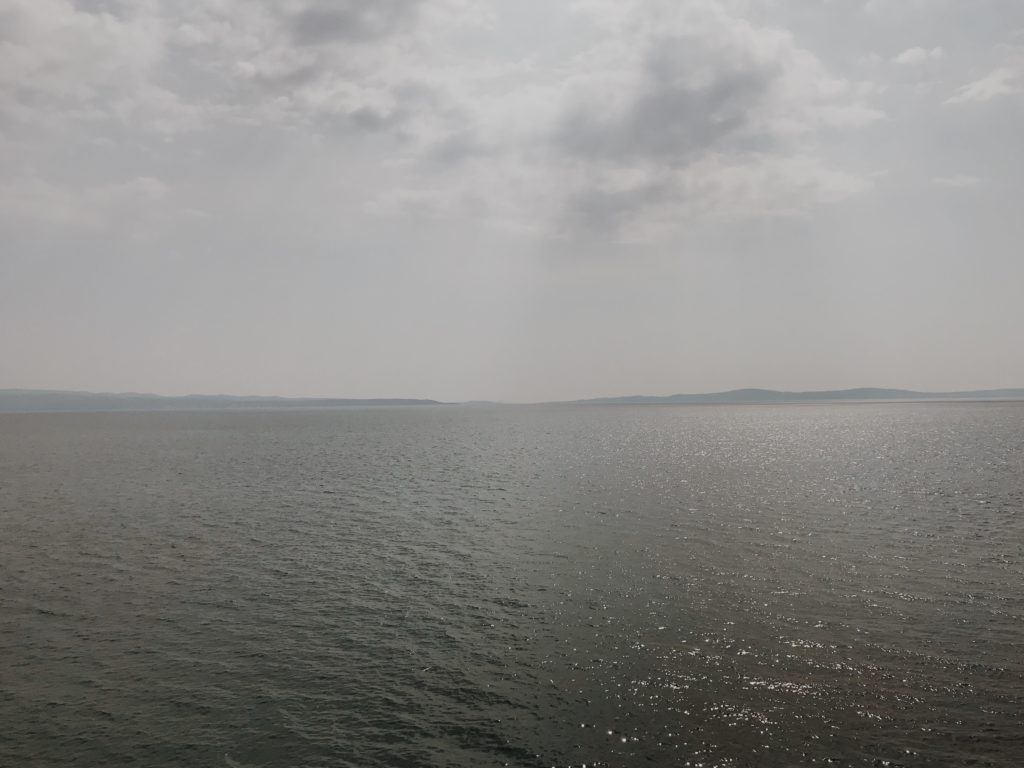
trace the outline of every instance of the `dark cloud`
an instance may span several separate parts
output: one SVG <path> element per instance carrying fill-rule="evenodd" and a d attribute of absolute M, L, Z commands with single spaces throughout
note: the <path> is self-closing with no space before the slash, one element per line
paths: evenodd
<path fill-rule="evenodd" d="M 361 42 L 381 39 L 408 27 L 414 20 L 423 0 L 334 0 L 334 2 L 320 2 L 308 7 L 294 17 L 292 21 L 292 37 L 298 45 L 316 45 L 337 42 Z"/>
<path fill-rule="evenodd" d="M 377 132 L 394 130 L 408 121 L 410 112 L 399 105 L 389 110 L 385 110 L 368 107 L 361 107 L 347 113 L 347 118 L 355 127 L 368 132 Z"/>
<path fill-rule="evenodd" d="M 430 164 L 442 167 L 458 165 L 474 157 L 487 153 L 488 149 L 480 142 L 476 135 L 469 131 L 458 131 L 433 145 L 426 154 L 426 158 Z"/>
<path fill-rule="evenodd" d="M 18 43 L 25 33 L 26 25 L 26 15 L 20 8 L 15 7 L 11 8 L 0 8 L 0 43 Z"/>
<path fill-rule="evenodd" d="M 562 215 L 564 225 L 575 232 L 614 233 L 626 228 L 648 211 L 683 202 L 686 196 L 671 169 L 685 169 L 713 152 L 740 152 L 762 147 L 773 139 L 758 127 L 758 115 L 781 71 L 775 63 L 756 61 L 732 46 L 716 47 L 713 42 L 693 36 L 659 36 L 649 41 L 636 72 L 636 88 L 617 105 L 592 103 L 568 111 L 555 132 L 555 152 L 581 169 L 587 181 L 568 194 Z"/>
<path fill-rule="evenodd" d="M 566 229 L 575 234 L 586 233 L 605 235 L 618 233 L 630 224 L 640 212 L 670 201 L 678 194 L 671 182 L 660 179 L 618 188 L 611 188 L 599 185 L 592 185 L 570 197 L 565 211 L 563 224 Z"/>
<path fill-rule="evenodd" d="M 682 161 L 702 151 L 720 147 L 726 140 L 735 139 L 750 125 L 753 112 L 766 96 L 777 72 L 773 69 L 744 62 L 716 61 L 694 56 L 692 39 L 663 38 L 653 42 L 645 58 L 638 89 L 623 113 L 611 114 L 593 106 L 569 112 L 556 134 L 556 144 L 567 153 L 596 160 L 627 162 L 647 159 L 665 163 Z"/>
<path fill-rule="evenodd" d="M 312 64 L 304 65 L 278 71 L 258 72 L 249 77 L 249 81 L 264 90 L 290 92 L 314 82 L 322 73 L 320 68 Z"/>
<path fill-rule="evenodd" d="M 383 99 L 378 103 L 357 106 L 347 105 L 336 108 L 323 108 L 309 113 L 310 120 L 326 135 L 332 136 L 342 141 L 355 134 L 389 136 L 403 147 L 419 147 L 421 140 L 417 133 L 418 125 L 425 115 L 431 115 L 438 109 L 437 104 L 442 97 L 436 90 L 418 83 L 403 83 L 381 92 Z"/>

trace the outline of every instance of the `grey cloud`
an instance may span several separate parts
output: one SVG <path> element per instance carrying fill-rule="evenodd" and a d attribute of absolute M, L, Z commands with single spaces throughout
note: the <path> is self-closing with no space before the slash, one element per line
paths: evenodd
<path fill-rule="evenodd" d="M 422 21 L 419 12 L 424 0 L 343 0 L 308 4 L 294 14 L 272 13 L 264 16 L 262 31 L 270 43 L 250 53 L 236 67 L 250 91 L 254 107 L 273 98 L 284 115 L 323 127 L 329 134 L 343 135 L 353 130 L 374 133 L 388 132 L 403 140 L 416 132 L 414 125 L 435 119 L 443 110 L 441 89 L 426 79 L 415 65 L 416 57 L 391 38 L 410 31 Z"/>
<path fill-rule="evenodd" d="M 746 60 L 734 50 L 708 50 L 708 42 L 685 36 L 660 36 L 648 41 L 639 72 L 635 94 L 617 111 L 596 103 L 570 110 L 556 130 L 554 148 L 575 162 L 583 162 L 587 182 L 569 194 L 564 212 L 564 223 L 570 230 L 617 234 L 646 212 L 682 202 L 686 195 L 676 176 L 662 172 L 670 168 L 684 168 L 713 152 L 745 151 L 766 146 L 772 138 L 757 126 L 757 112 L 769 96 L 780 71 L 775 63 Z"/>
<path fill-rule="evenodd" d="M 1008 65 L 999 67 L 981 78 L 958 88 L 955 94 L 944 103 L 950 105 L 959 105 L 973 103 L 985 103 L 1001 97 L 1015 95 L 1024 91 L 1024 52 L 1016 51 L 1016 57 Z"/>
<path fill-rule="evenodd" d="M 346 114 L 346 118 L 354 126 L 364 131 L 373 132 L 392 130 L 400 126 L 409 119 L 409 113 L 407 109 L 400 105 L 388 110 L 375 109 L 370 107 L 360 107 Z"/>
<path fill-rule="evenodd" d="M 0 8 L 0 43 L 6 43 L 17 42 L 25 33 L 27 21 L 25 12 L 21 9 L 16 7 L 10 7 L 6 8 Z"/>
<path fill-rule="evenodd" d="M 86 2 L 81 2 L 77 3 L 77 10 L 98 15 L 107 14 L 121 17 L 130 15 L 140 4 L 132 0 L 89 0 Z"/>
<path fill-rule="evenodd" d="M 314 81 L 322 74 L 322 69 L 314 64 L 303 64 L 279 70 L 264 72 L 255 72 L 247 79 L 253 84 L 261 88 L 272 91 L 290 91 L 305 86 Z"/>
<path fill-rule="evenodd" d="M 336 0 L 331 3 L 322 2 L 311 6 L 298 13 L 292 21 L 292 36 L 298 45 L 316 45 L 335 42 L 359 42 L 376 40 L 407 28 L 414 20 L 423 0 Z"/>
<path fill-rule="evenodd" d="M 426 159 L 430 165 L 441 167 L 456 166 L 472 158 L 488 153 L 489 149 L 484 145 L 474 133 L 468 130 L 457 130 L 448 136 L 437 142 L 426 151 Z"/>
<path fill-rule="evenodd" d="M 84 118 L 94 122 L 99 118 L 108 117 L 120 108 L 123 112 L 148 98 L 153 102 L 163 96 L 160 87 L 146 80 L 163 56 L 162 32 L 157 24 L 149 25 L 104 12 L 96 14 L 87 11 L 91 6 L 40 0 L 36 2 L 16 0 L 0 11 L 0 118 L 7 128 L 17 125 L 32 130 L 70 120 Z"/>
<path fill-rule="evenodd" d="M 369 133 L 393 132 L 400 138 L 403 130 L 415 117 L 415 113 L 410 104 L 397 103 L 387 109 L 378 109 L 371 106 L 362 106 L 340 116 L 345 126 Z"/>
<path fill-rule="evenodd" d="M 655 179 L 623 187 L 613 188 L 598 184 L 590 185 L 570 198 L 564 212 L 563 227 L 571 233 L 588 233 L 602 235 L 617 235 L 626 229 L 634 220 L 638 212 L 669 202 L 676 196 L 677 192 L 672 183 L 665 179 Z"/>
<path fill-rule="evenodd" d="M 553 167 L 569 168 L 563 215 L 573 228 L 648 230 L 668 227 L 699 210 L 740 214 L 765 210 L 784 216 L 854 194 L 871 186 L 813 156 L 830 133 L 859 128 L 883 116 L 868 103 L 871 87 L 833 74 L 811 50 L 798 44 L 794 34 L 772 23 L 751 21 L 729 4 L 698 0 L 682 3 L 621 4 L 595 0 L 584 5 L 607 28 L 619 31 L 625 44 L 594 48 L 594 55 L 582 60 L 590 70 L 577 76 L 548 142 Z M 785 205 L 771 202 L 773 198 L 785 198 Z"/>
<path fill-rule="evenodd" d="M 346 117 L 355 127 L 365 131 L 374 132 L 390 131 L 400 138 L 409 139 L 408 133 L 416 120 L 424 115 L 433 114 L 439 110 L 442 97 L 435 89 L 416 82 L 406 82 L 395 85 L 388 89 L 388 106 L 364 106 L 345 112 Z"/>
<path fill-rule="evenodd" d="M 609 117 L 603 110 L 593 106 L 571 112 L 558 131 L 557 142 L 566 152 L 600 159 L 621 160 L 649 158 L 665 162 L 678 162 L 697 152 L 717 147 L 750 125 L 752 112 L 765 97 L 775 76 L 771 69 L 737 66 L 719 67 L 705 82 L 693 82 L 694 66 L 688 50 L 691 41 L 677 38 L 655 40 L 647 54 L 637 94 L 623 114 Z"/>

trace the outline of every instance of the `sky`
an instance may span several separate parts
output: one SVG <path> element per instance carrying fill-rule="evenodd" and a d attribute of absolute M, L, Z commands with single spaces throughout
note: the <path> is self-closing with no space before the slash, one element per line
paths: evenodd
<path fill-rule="evenodd" d="M 0 0 L 0 388 L 531 401 L 634 394 L 672 394 L 754 387 L 800 390 L 869 386 L 943 390 L 1024 386 L 1024 3 L 1016 0 L 183 0 Z"/>

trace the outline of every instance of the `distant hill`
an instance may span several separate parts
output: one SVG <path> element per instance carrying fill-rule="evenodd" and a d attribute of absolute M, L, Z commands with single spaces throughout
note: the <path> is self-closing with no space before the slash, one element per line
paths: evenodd
<path fill-rule="evenodd" d="M 947 392 L 922 392 L 899 389 L 869 388 L 858 388 L 841 390 L 791 392 L 762 389 L 741 389 L 724 392 L 699 394 L 680 394 L 668 396 L 633 396 L 602 398 L 574 401 L 578 404 L 612 405 L 673 404 L 837 402 L 850 401 L 922 401 L 961 400 L 1011 400 L 1024 399 L 1024 389 L 1006 389 Z"/>
<path fill-rule="evenodd" d="M 0 412 L 80 412 L 103 411 L 162 411 L 291 408 L 320 408 L 366 406 L 404 406 L 441 405 L 439 401 L 419 399 L 365 399 L 260 397 L 216 395 L 163 396 L 151 394 L 127 393 L 100 393 L 41 390 L 9 390 L 0 390 Z"/>
<path fill-rule="evenodd" d="M 451 405 L 437 400 L 392 398 L 364 399 L 334 398 L 293 398 L 265 396 L 200 395 L 172 396 L 138 393 L 100 393 L 50 390 L 0 389 L 0 413 L 58 412 L 161 411 L 322 408 Z M 762 389 L 739 389 L 726 392 L 661 396 L 626 396 L 569 401 L 561 404 L 596 405 L 650 405 L 894 401 L 970 401 L 1024 400 L 1024 389 L 979 390 L 951 392 L 922 392 L 898 389 L 859 388 L 842 390 L 791 392 Z M 471 401 L 457 404 L 464 406 L 501 405 L 487 401 Z"/>

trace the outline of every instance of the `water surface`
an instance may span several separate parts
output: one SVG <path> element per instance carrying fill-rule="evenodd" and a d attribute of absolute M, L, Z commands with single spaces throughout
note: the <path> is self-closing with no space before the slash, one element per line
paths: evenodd
<path fill-rule="evenodd" d="M 0 765 L 372 766 L 1020 766 L 1024 753 L 1024 404 L 929 404 L 863 405 L 342 409 L 322 411 L 0 415 Z"/>

